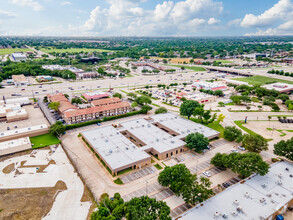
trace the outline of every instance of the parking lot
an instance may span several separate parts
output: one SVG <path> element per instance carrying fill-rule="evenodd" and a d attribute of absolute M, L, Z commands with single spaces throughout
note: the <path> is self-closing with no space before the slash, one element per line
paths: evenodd
<path fill-rule="evenodd" d="M 190 173 L 194 174 L 199 173 L 204 170 L 211 166 L 210 161 L 206 161 L 204 162 L 203 162 L 192 167 L 187 168 L 192 172 Z"/>
<path fill-rule="evenodd" d="M 129 201 L 131 199 L 135 197 L 140 197 L 147 194 L 149 195 L 150 194 L 157 191 L 161 191 L 165 189 L 165 188 L 161 186 L 158 182 L 156 182 L 152 184 L 147 184 L 147 181 L 146 183 L 146 187 L 143 187 L 135 191 L 124 196 L 122 196 L 125 201 Z M 147 193 L 146 191 L 147 188 Z"/>
<path fill-rule="evenodd" d="M 127 175 L 120 178 L 124 184 L 125 184 L 138 179 L 143 177 L 149 174 L 151 174 L 157 171 L 159 171 L 153 166 L 149 167 L 147 167 L 139 170 L 133 173 Z"/>
<path fill-rule="evenodd" d="M 179 215 L 191 208 L 191 206 L 185 203 L 181 205 L 172 210 L 171 209 L 171 214 L 170 214 L 172 218 L 174 218 Z"/>
<path fill-rule="evenodd" d="M 165 189 L 149 197 L 154 198 L 156 198 L 158 200 L 163 200 L 175 194 L 168 188 L 166 189 Z"/>
<path fill-rule="evenodd" d="M 229 143 L 232 143 L 224 139 L 220 139 L 220 140 L 215 141 L 210 144 L 210 146 L 215 148 L 218 147 L 222 146 Z"/>

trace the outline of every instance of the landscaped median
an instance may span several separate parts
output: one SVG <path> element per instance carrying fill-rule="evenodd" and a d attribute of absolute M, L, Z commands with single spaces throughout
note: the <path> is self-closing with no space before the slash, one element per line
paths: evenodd
<path fill-rule="evenodd" d="M 60 141 L 55 135 L 48 133 L 46 134 L 45 134 L 33 137 L 30 137 L 31 145 L 32 143 L 32 148 L 35 149 L 52 145 L 59 144 L 60 142 Z"/>

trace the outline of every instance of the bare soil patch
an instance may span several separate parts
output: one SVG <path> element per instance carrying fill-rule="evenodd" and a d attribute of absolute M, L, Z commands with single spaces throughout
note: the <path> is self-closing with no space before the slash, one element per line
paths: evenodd
<path fill-rule="evenodd" d="M 5 220 L 28 220 L 26 219 L 35 220 L 39 220 L 50 211 L 54 202 L 54 196 L 58 190 L 67 190 L 66 184 L 62 181 L 58 181 L 54 187 L 36 188 L 11 189 L 0 189 L 0 210 L 2 210 L 0 213 L 0 219 Z"/>
<path fill-rule="evenodd" d="M 13 164 L 10 164 L 4 168 L 3 168 L 2 172 L 6 174 L 7 174 L 11 173 L 14 169 L 15 165 L 15 163 L 11 163 Z"/>

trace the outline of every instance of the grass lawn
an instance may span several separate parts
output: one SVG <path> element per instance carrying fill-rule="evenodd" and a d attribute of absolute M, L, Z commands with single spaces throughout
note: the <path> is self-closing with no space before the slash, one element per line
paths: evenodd
<path fill-rule="evenodd" d="M 214 121 L 214 122 L 207 125 L 207 127 L 208 127 L 217 131 L 220 132 L 220 138 L 222 138 L 224 133 L 224 128 L 218 121 Z"/>
<path fill-rule="evenodd" d="M 153 165 L 159 170 L 164 169 L 158 164 Z"/>
<path fill-rule="evenodd" d="M 283 83 L 293 84 L 293 82 L 291 81 L 279 79 L 268 77 L 262 76 L 258 76 L 259 75 L 255 76 L 242 78 L 235 78 L 232 80 L 243 81 L 241 82 L 246 82 L 252 85 L 261 85 L 274 83 L 278 82 Z"/>
<path fill-rule="evenodd" d="M 167 66 L 179 67 L 179 68 L 183 66 L 186 68 L 184 69 L 187 69 L 195 71 L 207 71 L 202 67 L 191 66 L 181 65 L 169 65 Z"/>
<path fill-rule="evenodd" d="M 0 55 L 2 55 L 11 54 L 15 52 L 23 52 L 32 51 L 31 49 L 23 48 L 10 48 L 12 49 L 8 48 L 10 49 L 0 49 Z"/>
<path fill-rule="evenodd" d="M 225 64 L 232 63 L 232 61 L 226 60 L 216 60 L 217 63 L 221 63 Z"/>
<path fill-rule="evenodd" d="M 41 135 L 33 137 L 30 137 L 30 140 L 32 144 L 32 148 L 34 149 L 51 145 L 58 144 L 60 143 L 60 141 L 56 136 L 49 133 L 47 134 Z"/>
<path fill-rule="evenodd" d="M 115 52 L 114 50 L 98 49 L 81 48 L 72 48 L 64 49 L 48 48 L 44 48 L 44 47 L 40 49 L 42 51 L 46 53 L 50 53 L 54 52 L 59 53 L 67 53 L 65 52 L 72 53 L 89 52 Z"/>
<path fill-rule="evenodd" d="M 114 179 L 114 183 L 119 184 L 117 185 L 122 185 L 123 183 L 121 179 L 119 178 L 118 177 L 115 181 Z"/>

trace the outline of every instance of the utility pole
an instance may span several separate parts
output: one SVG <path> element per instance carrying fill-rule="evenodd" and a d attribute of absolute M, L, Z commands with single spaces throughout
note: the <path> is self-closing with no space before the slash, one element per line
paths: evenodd
<path fill-rule="evenodd" d="M 146 179 L 146 197 L 147 195 L 147 187 L 148 181 Z"/>

